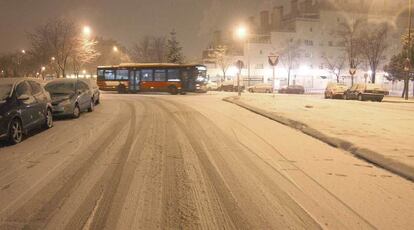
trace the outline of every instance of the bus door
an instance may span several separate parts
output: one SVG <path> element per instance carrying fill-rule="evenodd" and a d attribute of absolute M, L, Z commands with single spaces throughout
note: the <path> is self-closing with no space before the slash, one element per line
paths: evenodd
<path fill-rule="evenodd" d="M 189 69 L 182 69 L 181 72 L 181 80 L 182 90 L 185 91 L 189 91 L 191 88 L 191 70 Z"/>
<path fill-rule="evenodd" d="M 129 90 L 135 92 L 139 91 L 140 89 L 139 85 L 140 79 L 140 71 L 138 70 L 130 70 L 129 75 L 130 84 L 129 85 Z"/>

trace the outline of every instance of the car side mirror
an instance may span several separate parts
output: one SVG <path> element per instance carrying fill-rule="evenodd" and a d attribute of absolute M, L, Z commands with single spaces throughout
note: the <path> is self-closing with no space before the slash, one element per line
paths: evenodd
<path fill-rule="evenodd" d="M 17 98 L 17 99 L 21 101 L 25 101 L 30 99 L 29 95 L 25 94 L 21 95 Z"/>

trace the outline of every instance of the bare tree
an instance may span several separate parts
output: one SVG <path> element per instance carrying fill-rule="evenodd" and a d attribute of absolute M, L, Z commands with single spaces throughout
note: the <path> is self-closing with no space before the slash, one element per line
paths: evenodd
<path fill-rule="evenodd" d="M 280 59 L 280 60 L 283 66 L 287 69 L 288 75 L 288 85 L 290 85 L 291 70 L 298 64 L 299 59 L 301 50 L 299 41 L 293 41 L 293 39 L 286 40 L 286 44 L 283 49 L 278 51 Z"/>
<path fill-rule="evenodd" d="M 214 54 L 214 58 L 216 63 L 221 70 L 223 75 L 223 77 L 222 81 L 225 81 L 226 79 L 226 74 L 229 68 L 232 64 L 234 59 L 227 55 L 228 49 L 226 46 L 218 46 L 215 51 Z"/>
<path fill-rule="evenodd" d="M 154 37 L 153 40 L 153 51 L 155 56 L 154 57 L 155 62 L 161 63 L 166 62 L 167 56 L 167 39 L 164 37 Z"/>
<path fill-rule="evenodd" d="M 345 57 L 341 56 L 333 58 L 329 58 L 329 57 L 325 55 L 324 58 L 326 64 L 329 71 L 330 72 L 335 75 L 337 83 L 341 82 L 340 81 L 340 78 L 342 71 L 345 67 L 346 60 Z"/>
<path fill-rule="evenodd" d="M 381 62 L 385 60 L 384 55 L 385 52 L 389 46 L 387 42 L 387 37 L 389 29 L 388 25 L 384 23 L 380 25 L 373 25 L 371 24 L 365 27 L 367 28 L 361 34 L 360 40 L 360 44 L 359 48 L 364 59 L 372 72 L 371 79 L 372 83 L 375 83 L 376 79 L 376 73 L 379 66 Z"/>
<path fill-rule="evenodd" d="M 70 54 L 70 62 L 72 65 L 72 69 L 76 76 L 78 76 L 81 70 L 84 66 L 85 65 L 90 63 L 100 55 L 96 50 L 95 47 L 97 43 L 95 40 L 86 38 L 78 38 L 76 41 L 75 47 L 74 51 Z"/>
<path fill-rule="evenodd" d="M 44 25 L 37 28 L 34 32 L 29 34 L 28 36 L 32 46 L 32 50 L 31 53 L 35 55 L 39 58 L 48 63 L 51 57 L 55 57 L 55 62 L 61 73 L 65 77 L 70 56 L 74 54 L 78 50 L 77 45 L 79 45 L 78 41 L 80 34 L 80 30 L 78 26 L 72 21 L 64 18 L 57 19 L 51 20 Z"/>
<path fill-rule="evenodd" d="M 164 62 L 166 59 L 166 41 L 165 37 L 156 37 L 144 36 L 139 42 L 134 44 L 132 50 L 132 56 L 134 60 L 134 61 L 143 63 L 156 62 Z"/>
<path fill-rule="evenodd" d="M 360 28 L 364 21 L 363 19 L 358 19 L 351 22 L 352 23 L 344 22 L 339 25 L 339 29 L 336 33 L 344 47 L 344 50 L 346 54 L 348 63 L 349 64 L 349 68 L 353 68 L 357 69 L 360 64 L 362 63 L 361 52 L 359 48 L 360 44 Z M 352 86 L 354 83 L 354 76 L 351 76 Z"/>

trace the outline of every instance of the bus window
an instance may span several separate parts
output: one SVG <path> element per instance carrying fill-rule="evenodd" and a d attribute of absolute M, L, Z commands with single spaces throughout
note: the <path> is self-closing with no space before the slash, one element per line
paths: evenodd
<path fill-rule="evenodd" d="M 180 80 L 179 73 L 179 69 L 169 69 L 168 71 L 167 69 L 168 81 L 173 82 L 179 82 Z"/>
<path fill-rule="evenodd" d="M 128 80 L 128 70 L 117 70 L 116 79 L 119 80 Z"/>
<path fill-rule="evenodd" d="M 142 76 L 141 81 L 153 81 L 153 71 L 151 70 L 142 70 L 141 72 Z"/>
<path fill-rule="evenodd" d="M 154 81 L 161 82 L 163 82 L 167 80 L 166 71 L 163 69 L 157 69 L 156 71 L 155 69 L 154 76 Z"/>
<path fill-rule="evenodd" d="M 104 70 L 103 69 L 99 69 L 97 75 L 98 79 L 102 80 L 106 79 L 104 77 Z"/>
<path fill-rule="evenodd" d="M 105 70 L 105 75 L 104 73 L 105 77 L 105 80 L 115 80 L 115 71 L 113 70 Z"/>

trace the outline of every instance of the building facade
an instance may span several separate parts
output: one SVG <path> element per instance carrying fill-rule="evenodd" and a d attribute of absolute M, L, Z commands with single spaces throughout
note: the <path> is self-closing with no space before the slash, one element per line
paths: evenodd
<path fill-rule="evenodd" d="M 301 84 L 309 91 L 322 91 L 328 82 L 338 81 L 350 84 L 351 78 L 349 72 L 350 65 L 343 38 L 339 35 L 344 26 L 351 25 L 357 21 L 363 21 L 365 25 L 378 25 L 386 22 L 389 26 L 386 44 L 389 44 L 377 68 L 376 83 L 383 84 L 391 88 L 391 83 L 386 80 L 383 67 L 393 55 L 401 52 L 401 35 L 406 31 L 408 19 L 405 15 L 405 1 L 395 0 L 382 0 L 378 1 L 368 0 L 291 0 L 289 6 L 275 6 L 270 10 L 264 10 L 260 13 L 258 18 L 250 17 L 246 23 L 250 34 L 249 38 L 241 47 L 242 52 L 237 56 L 247 64 L 242 74 L 247 84 L 255 84 L 259 78 L 264 82 L 271 83 L 273 78 L 273 70 L 268 61 L 268 55 L 279 55 L 279 63 L 275 70 L 275 88 L 290 84 Z M 371 71 L 367 63 L 361 62 L 357 69 L 354 82 L 371 81 Z M 210 75 L 220 77 L 220 67 L 216 65 L 214 54 L 209 61 L 211 70 Z M 224 45 L 237 43 L 237 41 L 226 41 L 215 39 L 216 44 Z M 226 78 L 232 77 L 234 71 L 230 71 Z M 214 53 L 216 45 L 209 48 Z M 234 45 L 228 50 L 238 50 Z M 228 52 L 229 57 L 237 52 Z M 359 30 L 370 29 L 363 26 Z M 255 80 L 249 82 L 249 78 Z M 202 59 L 207 60 L 205 55 Z"/>

